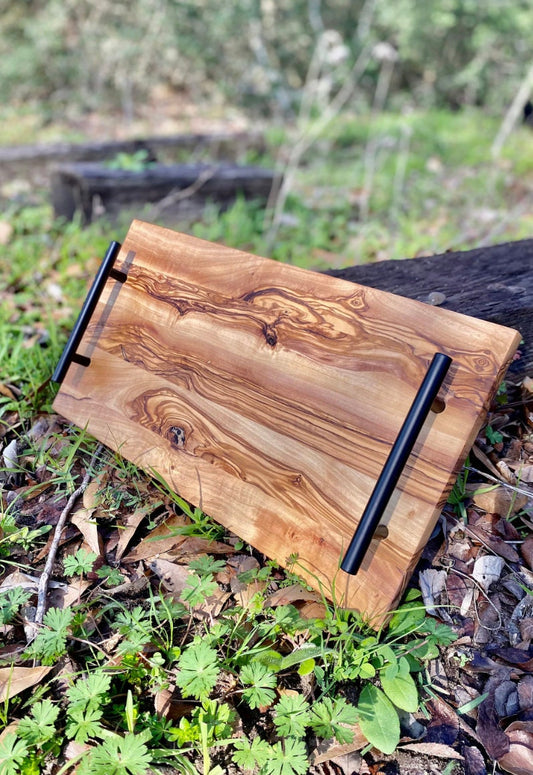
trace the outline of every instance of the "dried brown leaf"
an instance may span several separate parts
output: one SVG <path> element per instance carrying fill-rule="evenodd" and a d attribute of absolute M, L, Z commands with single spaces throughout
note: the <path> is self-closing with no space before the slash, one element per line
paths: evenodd
<path fill-rule="evenodd" d="M 472 494 L 472 498 L 475 505 L 489 513 L 494 513 L 504 517 L 515 514 L 519 511 L 524 508 L 528 501 L 527 496 L 510 491 L 502 486 L 498 486 L 488 491 L 476 491 Z"/>
<path fill-rule="evenodd" d="M 521 712 L 527 711 L 533 708 L 533 675 L 526 675 L 519 680 L 517 686 L 520 708 Z"/>
<path fill-rule="evenodd" d="M 425 742 L 419 743 L 410 743 L 402 745 L 398 750 L 408 750 L 423 755 L 447 759 L 454 759 L 463 761 L 464 757 L 456 750 L 450 746 L 441 743 Z"/>
<path fill-rule="evenodd" d="M 353 741 L 347 744 L 341 745 L 334 739 L 325 740 L 319 743 L 316 748 L 311 754 L 310 759 L 313 765 L 317 765 L 342 756 L 348 756 L 364 748 L 368 742 L 357 723 L 348 727 L 353 732 L 354 736 Z"/>
<path fill-rule="evenodd" d="M 495 466 L 490 459 L 481 449 L 477 444 L 474 444 L 471 451 L 476 458 L 495 476 L 500 480 L 507 481 L 500 470 Z"/>
<path fill-rule="evenodd" d="M 509 740 L 509 751 L 502 756 L 498 758 L 498 765 L 513 775 L 531 775 L 533 772 L 533 721 L 515 721 L 506 728 L 505 732 Z"/>
<path fill-rule="evenodd" d="M 0 395 L 2 395 L 8 398 L 13 400 L 17 398 L 16 397 L 13 391 L 9 386 L 4 383 L 0 382 Z"/>
<path fill-rule="evenodd" d="M 190 571 L 187 567 L 165 559 L 158 558 L 152 560 L 149 564 L 150 569 L 159 577 L 165 589 L 171 593 L 173 597 L 178 598 L 185 587 L 188 579 L 190 575 Z"/>
<path fill-rule="evenodd" d="M 83 506 L 85 510 L 89 511 L 97 508 L 101 501 L 101 497 L 100 493 L 102 488 L 102 482 L 96 479 L 91 481 L 83 494 Z"/>
<path fill-rule="evenodd" d="M 201 603 L 193 608 L 193 612 L 196 618 L 205 619 L 212 621 L 219 616 L 229 598 L 231 597 L 231 593 L 225 591 L 218 586 L 214 593 L 208 597 Z"/>
<path fill-rule="evenodd" d="M 191 710 L 191 703 L 183 701 L 177 696 L 175 692 L 168 689 L 162 689 L 154 695 L 154 708 L 157 715 L 164 718 L 172 720 L 178 720 L 183 717 L 190 714 Z"/>
<path fill-rule="evenodd" d="M 499 716 L 495 707 L 495 691 L 502 682 L 507 680 L 510 674 L 510 669 L 506 668 L 501 668 L 490 677 L 486 685 L 487 697 L 479 706 L 478 713 L 477 733 L 488 755 L 494 759 L 498 759 L 506 754 L 509 750 L 510 744 L 508 736 L 503 732 L 499 725 Z"/>
<path fill-rule="evenodd" d="M 121 559 L 141 522 L 151 512 L 153 508 L 144 506 L 137 509 L 132 513 L 124 516 L 119 534 L 117 545 L 115 558 L 117 562 Z"/>
<path fill-rule="evenodd" d="M 73 580 L 70 584 L 66 585 L 62 584 L 59 588 L 53 588 L 49 591 L 48 598 L 48 605 L 58 608 L 69 608 L 73 605 L 79 603 L 83 594 L 92 583 L 91 581 L 80 577 Z"/>
<path fill-rule="evenodd" d="M 243 583 L 237 577 L 231 578 L 230 586 L 232 591 L 239 606 L 246 609 L 255 595 L 264 591 L 267 585 L 267 581 L 254 580 L 248 583 Z"/>
<path fill-rule="evenodd" d="M 524 465 L 517 470 L 517 477 L 520 482 L 525 483 L 533 483 L 533 465 Z"/>
<path fill-rule="evenodd" d="M 39 582 L 39 577 L 28 574 L 18 569 L 5 578 L 0 585 L 0 589 L 4 592 L 14 588 L 20 588 L 25 589 L 33 593 L 37 591 Z M 49 588 L 65 588 L 67 584 L 51 580 L 49 583 Z"/>
<path fill-rule="evenodd" d="M 310 591 L 299 584 L 294 584 L 290 586 L 280 589 L 268 596 L 265 600 L 265 606 L 272 607 L 281 606 L 298 602 L 310 602 L 308 601 L 318 602 L 321 600 L 320 595 L 314 591 Z"/>
<path fill-rule="evenodd" d="M 520 553 L 525 561 L 529 568 L 533 570 L 533 535 L 529 535 L 520 547 Z"/>
<path fill-rule="evenodd" d="M 500 556 L 484 555 L 476 559 L 472 573 L 473 579 L 477 581 L 480 587 L 487 592 L 491 584 L 499 580 L 504 565 L 504 561 Z"/>
<path fill-rule="evenodd" d="M 52 667 L 12 667 L 0 668 L 0 703 L 13 697 L 38 683 L 52 670 Z"/>
<path fill-rule="evenodd" d="M 176 532 L 178 529 L 187 525 L 189 521 L 182 515 L 173 515 L 156 528 L 133 549 L 127 556 L 123 558 L 123 562 L 129 563 L 152 558 L 164 552 L 168 552 L 185 541 L 186 537 Z"/>
<path fill-rule="evenodd" d="M 520 629 L 520 636 L 523 642 L 531 642 L 533 639 L 533 617 L 527 617 L 522 620 L 519 625 Z"/>
<path fill-rule="evenodd" d="M 227 544 L 222 542 L 218 542 L 213 540 L 193 536 L 186 537 L 184 541 L 176 545 L 166 552 L 175 558 L 203 554 L 230 554 L 234 552 L 234 548 Z"/>
<path fill-rule="evenodd" d="M 470 525 L 468 531 L 481 541 L 482 544 L 487 547 L 498 555 L 510 562 L 519 562 L 519 556 L 515 549 L 500 538 L 488 532 L 479 525 Z"/>
<path fill-rule="evenodd" d="M 327 612 L 327 606 L 322 602 L 314 602 L 306 602 L 297 608 L 302 619 L 325 619 Z"/>
<path fill-rule="evenodd" d="M 422 594 L 423 601 L 427 611 L 430 614 L 436 615 L 435 605 L 437 599 L 446 587 L 447 575 L 446 571 L 441 571 L 431 568 L 422 571 L 419 575 L 419 583 Z"/>
<path fill-rule="evenodd" d="M 102 555 L 102 547 L 97 525 L 96 521 L 93 517 L 96 508 L 82 508 L 77 510 L 71 517 L 71 522 L 76 526 L 83 536 L 85 542 L 91 551 L 95 553 L 98 557 Z"/>
<path fill-rule="evenodd" d="M 477 747 L 464 745 L 462 751 L 464 758 L 464 763 L 465 775 L 487 775 L 487 772 L 483 755 Z"/>

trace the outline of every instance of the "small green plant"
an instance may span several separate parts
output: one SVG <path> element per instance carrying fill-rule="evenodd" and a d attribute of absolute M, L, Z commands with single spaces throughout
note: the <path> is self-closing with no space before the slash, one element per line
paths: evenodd
<path fill-rule="evenodd" d="M 109 701 L 109 692 L 111 681 L 110 676 L 99 671 L 94 671 L 88 675 L 86 679 L 80 679 L 66 692 L 69 703 L 67 714 L 66 734 L 69 739 L 73 739 L 77 742 L 82 743 L 101 736 L 102 732 L 101 720 L 103 715 L 103 708 Z"/>
<path fill-rule="evenodd" d="M 9 733 L 0 740 L 0 771 L 1 775 L 17 775 L 21 770 L 21 768 L 27 760 L 28 754 L 28 747 L 24 740 L 19 738 L 13 733 Z"/>
<path fill-rule="evenodd" d="M 121 152 L 117 153 L 115 157 L 106 164 L 109 169 L 116 170 L 122 170 L 132 172 L 141 172 L 151 167 L 154 163 L 150 158 L 148 150 L 144 149 L 140 149 L 131 153 Z"/>
<path fill-rule="evenodd" d="M 274 689 L 277 684 L 277 679 L 275 674 L 266 666 L 260 662 L 255 661 L 244 665 L 241 670 L 240 677 L 241 683 L 249 688 L 243 689 L 243 697 L 251 708 L 267 707 L 271 705 L 275 698 L 275 694 Z"/>
<path fill-rule="evenodd" d="M 96 554 L 83 548 L 79 548 L 73 555 L 67 555 L 64 559 L 64 572 L 67 577 L 78 575 L 83 577 L 92 571 L 94 563 L 97 558 Z"/>
<path fill-rule="evenodd" d="M 85 755 L 78 766 L 78 775 L 144 775 L 148 770 L 153 758 L 146 744 L 150 739 L 150 734 L 147 730 L 138 734 L 128 732 L 122 737 L 118 735 L 109 736 L 100 744 L 95 747 Z"/>
<path fill-rule="evenodd" d="M 195 638 L 179 657 L 178 666 L 178 671 L 175 684 L 181 688 L 184 697 L 194 697 L 199 700 L 209 695 L 215 685 L 220 672 L 216 650 L 207 645 L 201 638 Z"/>
<path fill-rule="evenodd" d="M 468 456 L 461 471 L 458 475 L 448 498 L 448 502 L 453 508 L 458 517 L 466 524 L 467 520 L 467 515 L 465 503 L 468 497 L 467 486 L 469 469 L 470 464 Z"/>
<path fill-rule="evenodd" d="M 487 425 L 485 429 L 485 435 L 487 440 L 489 444 L 494 445 L 499 444 L 503 442 L 503 436 L 500 432 L 493 429 L 491 425 Z"/>
<path fill-rule="evenodd" d="M 40 660 L 43 665 L 51 665 L 60 657 L 66 653 L 67 649 L 67 638 L 69 637 L 70 627 L 74 617 L 74 612 L 68 609 L 50 608 L 44 617 L 42 627 L 28 650 L 28 656 Z"/>
<path fill-rule="evenodd" d="M 31 593 L 19 587 L 15 587 L 4 592 L 0 592 L 0 625 L 6 625 L 11 623 L 18 613 L 21 607 L 27 603 L 31 597 Z"/>
<path fill-rule="evenodd" d="M 43 536 L 50 531 L 51 527 L 46 525 L 33 529 L 26 526 L 19 527 L 16 523 L 14 516 L 7 510 L 0 514 L 0 557 L 8 557 L 12 556 L 14 550 L 18 549 L 26 551 L 35 546 L 35 543 Z"/>
<path fill-rule="evenodd" d="M 114 587 L 124 583 L 125 577 L 118 568 L 113 567 L 106 565 L 104 565 L 96 570 L 97 577 L 103 581 L 105 587 Z"/>
<path fill-rule="evenodd" d="M 278 742 L 273 745 L 257 738 L 253 740 L 236 740 L 233 757 L 235 763 L 247 770 L 252 770 L 257 767 L 261 775 L 303 775 L 308 772 L 309 764 L 305 744 L 300 740 L 293 738 L 288 738 L 282 742 Z"/>

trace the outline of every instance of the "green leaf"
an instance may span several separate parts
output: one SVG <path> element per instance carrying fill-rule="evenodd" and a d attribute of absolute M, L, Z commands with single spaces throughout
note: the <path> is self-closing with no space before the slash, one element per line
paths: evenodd
<path fill-rule="evenodd" d="M 426 617 L 425 608 L 422 603 L 413 601 L 402 605 L 395 613 L 390 620 L 387 635 L 388 638 L 397 638 L 418 631 L 422 623 Z"/>
<path fill-rule="evenodd" d="M 376 674 L 376 670 L 372 664 L 368 662 L 363 662 L 359 667 L 359 678 L 367 680 L 374 677 Z"/>
<path fill-rule="evenodd" d="M 201 604 L 209 597 L 214 594 L 218 586 L 211 574 L 201 577 L 195 574 L 191 574 L 186 583 L 181 595 L 182 600 L 193 607 Z"/>
<path fill-rule="evenodd" d="M 69 739 L 73 739 L 79 743 L 85 743 L 90 739 L 101 736 L 102 728 L 100 722 L 103 712 L 100 708 L 92 707 L 84 708 L 78 705 L 67 710 L 68 719 L 66 727 L 66 734 Z"/>
<path fill-rule="evenodd" d="M 307 775 L 309 768 L 309 762 L 305 745 L 303 741 L 292 738 L 288 738 L 283 744 L 279 742 L 271 746 L 270 757 L 261 768 L 261 775 Z"/>
<path fill-rule="evenodd" d="M 282 658 L 280 665 L 280 670 L 285 670 L 295 665 L 310 659 L 314 659 L 318 657 L 322 657 L 327 653 L 329 653 L 333 650 L 310 644 L 293 651 Z"/>
<path fill-rule="evenodd" d="M 218 572 L 225 570 L 227 564 L 225 560 L 216 560 L 210 555 L 202 555 L 197 558 L 189 562 L 189 568 L 194 571 L 200 576 L 205 576 L 211 574 L 211 578 Z"/>
<path fill-rule="evenodd" d="M 396 663 L 393 663 L 380 672 L 380 678 L 383 691 L 396 706 L 407 712 L 416 712 L 419 704 L 417 687 L 411 675 L 408 661 L 404 658 L 400 658 Z"/>
<path fill-rule="evenodd" d="M 327 697 L 313 705 L 311 710 L 310 725 L 318 736 L 326 739 L 334 736 L 340 744 L 349 743 L 353 740 L 353 731 L 345 726 L 354 724 L 357 720 L 357 713 L 355 707 L 350 704 L 342 697 L 334 698 Z"/>
<path fill-rule="evenodd" d="M 265 741 L 258 737 L 252 740 L 241 738 L 235 741 L 234 746 L 233 761 L 239 766 L 246 770 L 252 770 L 256 767 L 262 768 L 265 765 L 271 754 L 271 746 Z"/>
<path fill-rule="evenodd" d="M 273 649 L 268 649 L 254 655 L 254 661 L 262 664 L 268 667 L 271 671 L 276 672 L 280 670 L 283 659 L 282 655 L 277 651 Z"/>
<path fill-rule="evenodd" d="M 28 654 L 39 659 L 45 664 L 52 664 L 58 657 L 63 655 L 66 651 L 66 642 L 68 635 L 68 628 L 75 614 L 69 609 L 50 608 L 44 617 L 43 622 L 45 626 L 39 631 L 35 639 L 28 650 Z"/>
<path fill-rule="evenodd" d="M 236 714 L 227 703 L 221 703 L 215 700 L 206 699 L 202 701 L 202 706 L 195 709 L 192 715 L 193 720 L 206 726 L 207 732 L 208 744 L 213 745 L 217 739 L 226 738 L 231 734 L 232 728 L 232 723 Z"/>
<path fill-rule="evenodd" d="M 66 693 L 70 703 L 69 710 L 76 706 L 87 707 L 96 707 L 107 701 L 106 695 L 109 690 L 111 684 L 111 680 L 110 676 L 100 671 L 93 671 L 88 674 L 87 678 L 79 679 L 73 686 L 68 689 Z"/>
<path fill-rule="evenodd" d="M 274 710 L 274 723 L 281 737 L 291 737 L 300 738 L 304 736 L 306 728 L 309 724 L 310 717 L 309 708 L 309 703 L 301 696 L 282 695 Z"/>
<path fill-rule="evenodd" d="M 300 676 L 304 676 L 309 674 L 313 672 L 316 663 L 314 658 L 306 658 L 300 665 L 297 672 Z"/>
<path fill-rule="evenodd" d="M 241 683 L 250 687 L 243 691 L 243 697 L 252 709 L 271 705 L 275 698 L 275 692 L 273 691 L 277 684 L 277 679 L 275 674 L 266 666 L 260 662 L 255 661 L 244 665 L 241 670 L 240 677 Z"/>
<path fill-rule="evenodd" d="M 33 704 L 31 710 L 31 714 L 21 719 L 17 728 L 17 734 L 31 745 L 41 745 L 54 737 L 56 733 L 55 723 L 59 714 L 59 709 L 48 699 Z"/>
<path fill-rule="evenodd" d="M 395 750 L 400 738 L 400 728 L 398 714 L 392 703 L 381 690 L 371 684 L 367 684 L 363 689 L 360 695 L 357 710 L 361 730 L 370 743 L 385 754 L 390 754 Z"/>
<path fill-rule="evenodd" d="M 0 775 L 16 775 L 19 771 L 20 766 L 25 762 L 28 751 L 26 743 L 22 740 L 18 739 L 15 733 L 10 733 L 0 740 Z"/>
<path fill-rule="evenodd" d="M 203 643 L 200 639 L 195 639 L 182 653 L 178 661 L 179 670 L 176 679 L 176 683 L 181 689 L 184 697 L 192 696 L 198 699 L 207 698 L 216 683 L 220 670 L 217 659 L 217 651 Z"/>
<path fill-rule="evenodd" d="M 284 632 L 290 633 L 307 628 L 308 622 L 300 617 L 299 613 L 295 606 L 288 604 L 289 605 L 278 606 L 274 612 L 274 619 Z"/>
<path fill-rule="evenodd" d="M 24 605 L 31 597 L 31 593 L 19 587 L 15 587 L 4 592 L 0 593 L 0 625 L 9 624 L 18 612 L 22 605 Z"/>
<path fill-rule="evenodd" d="M 74 555 L 68 555 L 63 559 L 64 572 L 66 576 L 81 575 L 85 575 L 91 572 L 94 564 L 97 558 L 97 554 L 82 548 L 79 548 Z"/>
<path fill-rule="evenodd" d="M 100 745 L 93 749 L 82 761 L 82 765 L 78 769 L 79 775 L 144 775 L 151 764 L 152 758 L 145 744 L 150 735 L 146 733 L 138 735 L 127 733 L 124 737 L 114 736 L 107 739 Z"/>

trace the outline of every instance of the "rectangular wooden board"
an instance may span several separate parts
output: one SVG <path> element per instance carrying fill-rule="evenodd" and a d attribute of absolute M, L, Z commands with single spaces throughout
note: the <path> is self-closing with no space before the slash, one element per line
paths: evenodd
<path fill-rule="evenodd" d="M 54 409 L 145 470 L 155 469 L 175 491 L 281 565 L 297 560 L 292 568 L 339 603 L 378 618 L 395 606 L 438 518 L 459 469 L 481 425 L 486 409 L 521 338 L 516 331 L 370 288 L 279 263 L 134 220 L 114 266 L 128 275 L 125 284 L 109 279 L 77 352 L 92 359 L 88 367 L 72 363 L 55 401 Z M 447 353 L 454 360 L 441 391 L 445 410 L 430 414 L 383 518 L 389 536 L 373 542 L 358 575 L 351 576 L 339 569 L 341 559 L 435 351 Z"/>

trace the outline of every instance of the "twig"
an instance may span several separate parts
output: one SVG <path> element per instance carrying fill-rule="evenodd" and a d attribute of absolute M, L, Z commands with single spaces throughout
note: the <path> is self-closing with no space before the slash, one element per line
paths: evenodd
<path fill-rule="evenodd" d="M 77 498 L 83 494 L 87 487 L 92 477 L 92 468 L 93 464 L 100 454 L 104 446 L 99 444 L 91 459 L 84 477 L 79 487 L 72 493 L 59 518 L 44 569 L 39 580 L 37 606 L 34 623 L 35 627 L 42 624 L 44 616 L 49 581 L 55 560 L 61 537 L 67 519 Z"/>
<path fill-rule="evenodd" d="M 498 158 L 507 139 L 513 130 L 521 114 L 523 108 L 530 94 L 533 87 L 533 65 L 531 65 L 528 70 L 503 120 L 491 149 L 493 157 Z"/>
<path fill-rule="evenodd" d="M 198 178 L 190 185 L 183 189 L 174 189 L 157 203 L 151 207 L 152 217 L 158 217 L 166 207 L 174 205 L 183 200 L 191 197 L 201 189 L 213 176 L 216 172 L 218 168 L 209 167 L 199 173 Z"/>

